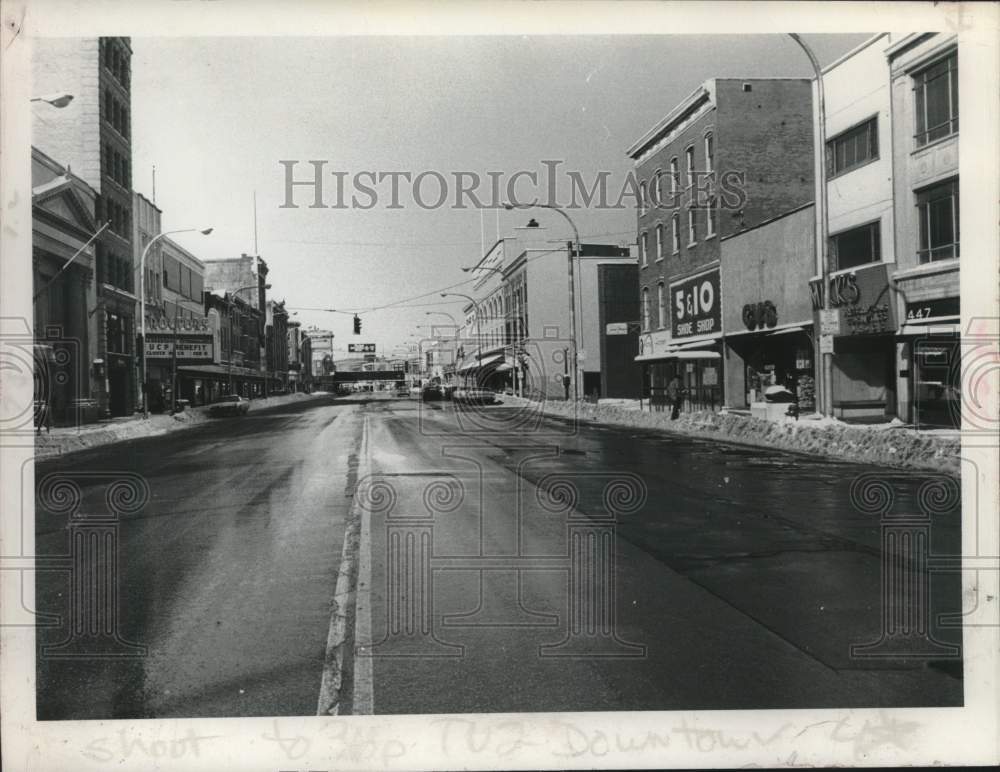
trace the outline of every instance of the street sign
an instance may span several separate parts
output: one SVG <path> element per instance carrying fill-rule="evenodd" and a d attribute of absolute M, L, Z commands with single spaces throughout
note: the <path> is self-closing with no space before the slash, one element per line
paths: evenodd
<path fill-rule="evenodd" d="M 376 353 L 376 344 L 372 343 L 366 343 L 360 344 L 348 343 L 348 353 Z"/>
<path fill-rule="evenodd" d="M 819 349 L 821 354 L 832 354 L 834 350 L 834 335 L 826 335 L 824 334 L 820 336 L 819 343 Z"/>
<path fill-rule="evenodd" d="M 831 336 L 840 334 L 840 313 L 839 309 L 819 309 L 820 325 L 820 336 Z"/>
<path fill-rule="evenodd" d="M 615 323 L 606 323 L 606 335 L 610 336 L 617 335 L 628 335 L 628 322 L 617 322 Z"/>

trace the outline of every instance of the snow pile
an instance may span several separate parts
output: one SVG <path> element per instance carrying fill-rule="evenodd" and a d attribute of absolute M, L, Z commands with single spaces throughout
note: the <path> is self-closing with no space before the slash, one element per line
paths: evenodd
<path fill-rule="evenodd" d="M 122 419 L 70 428 L 54 428 L 51 433 L 43 432 L 35 437 L 35 455 L 39 458 L 60 455 L 116 442 L 160 435 L 210 421 L 208 405 L 184 410 L 175 414 L 152 414 L 147 420 L 140 417 Z M 315 392 L 311 394 L 297 393 L 252 400 L 250 404 L 251 412 L 330 395 L 325 392 Z"/>
<path fill-rule="evenodd" d="M 583 402 L 546 401 L 541 407 L 543 414 L 551 417 L 633 427 L 658 429 L 674 433 L 796 452 L 800 452 L 859 463 L 869 463 L 894 467 L 959 473 L 961 442 L 957 433 L 920 432 L 907 428 L 899 421 L 873 425 L 851 425 L 832 418 L 813 418 L 805 415 L 798 420 L 767 421 L 743 414 L 705 411 L 684 413 L 676 420 L 671 420 L 669 411 L 655 412 L 639 412 L 624 405 L 599 405 Z M 517 404 L 528 402 L 507 396 L 503 401 Z"/>

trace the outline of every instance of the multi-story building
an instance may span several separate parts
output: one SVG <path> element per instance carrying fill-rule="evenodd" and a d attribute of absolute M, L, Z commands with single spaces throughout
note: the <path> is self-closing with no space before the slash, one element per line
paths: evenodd
<path fill-rule="evenodd" d="M 259 256 L 243 254 L 237 258 L 205 261 L 204 285 L 207 314 L 210 318 L 209 326 L 220 331 L 215 346 L 215 362 L 219 367 L 222 383 L 230 384 L 236 393 L 249 397 L 261 397 L 266 395 L 266 319 L 268 266 Z"/>
<path fill-rule="evenodd" d="M 136 407 L 136 360 L 134 346 L 136 327 L 136 277 L 134 269 L 132 241 L 131 144 L 131 46 L 129 37 L 107 37 L 99 38 L 35 38 L 32 64 L 33 86 L 39 93 L 71 92 L 75 99 L 56 116 L 33 113 L 32 143 L 51 158 L 55 158 L 96 191 L 95 220 L 109 223 L 96 242 L 95 270 L 97 303 L 96 357 L 102 373 L 96 394 L 101 413 L 118 416 L 131 414 Z"/>
<path fill-rule="evenodd" d="M 826 147 L 816 161 L 825 165 L 828 210 L 827 255 L 830 286 L 829 308 L 837 313 L 839 328 L 833 336 L 831 401 L 835 416 L 846 419 L 884 420 L 897 414 L 895 295 L 890 286 L 890 277 L 895 268 L 893 192 L 893 117 L 886 52 L 890 44 L 890 35 L 879 33 L 823 69 Z M 823 266 L 817 265 L 808 287 L 817 322 L 825 301 Z"/>
<path fill-rule="evenodd" d="M 959 267 L 960 269 L 958 59 L 957 36 L 948 32 L 894 36 L 886 52 L 892 104 L 892 195 L 894 202 L 895 271 L 890 275 L 897 302 L 897 410 L 903 419 L 921 426 L 959 426 L 961 401 Z"/>
<path fill-rule="evenodd" d="M 313 327 L 309 327 L 302 332 L 304 336 L 308 337 L 310 344 L 309 370 L 314 378 L 330 374 L 335 371 L 335 366 L 334 333 L 328 330 L 323 330 Z"/>
<path fill-rule="evenodd" d="M 724 330 L 722 310 L 727 301 L 720 277 L 723 240 L 812 202 L 814 196 L 812 86 L 808 79 L 744 79 L 718 78 L 706 81 L 628 149 L 639 184 L 638 229 L 641 339 L 638 360 L 644 364 L 644 387 L 653 399 L 662 393 L 672 376 L 679 375 L 688 391 L 690 407 L 716 409 L 723 404 Z"/>
<path fill-rule="evenodd" d="M 286 392 L 289 386 L 288 312 L 285 308 L 285 301 L 277 302 L 269 299 L 266 304 L 265 335 L 266 364 L 267 374 L 267 393 Z"/>
<path fill-rule="evenodd" d="M 303 360 L 303 339 L 300 321 L 288 319 L 287 324 L 286 341 L 287 353 L 288 389 L 293 392 L 301 391 L 304 385 L 303 372 L 303 362 L 308 360 Z"/>
<path fill-rule="evenodd" d="M 548 398 L 569 398 L 573 392 L 574 326 L 577 357 L 577 395 L 581 398 L 602 396 L 602 348 L 599 272 L 604 266 L 636 264 L 629 247 L 601 244 L 581 244 L 579 256 L 570 243 L 555 244 L 543 241 L 545 230 L 534 221 L 526 228 L 518 229 L 518 236 L 500 239 L 472 270 L 474 302 L 464 305 L 465 318 L 459 334 L 456 374 L 491 388 L 510 388 L 518 392 Z M 568 259 L 573 250 L 575 323 L 571 325 L 568 283 Z"/>
<path fill-rule="evenodd" d="M 76 425 L 98 419 L 98 404 L 93 395 L 98 394 L 104 377 L 103 366 L 98 357 L 94 312 L 97 302 L 95 283 L 95 247 L 88 243 L 97 229 L 93 215 L 96 190 L 37 149 L 32 148 L 32 243 L 36 377 L 39 387 L 38 398 L 44 403 L 47 414 L 39 415 L 54 424 Z"/>

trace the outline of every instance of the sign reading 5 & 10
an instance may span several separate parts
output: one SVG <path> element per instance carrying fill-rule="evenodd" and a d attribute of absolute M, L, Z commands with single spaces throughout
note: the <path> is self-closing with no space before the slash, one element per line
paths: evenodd
<path fill-rule="evenodd" d="M 671 311 L 672 337 L 679 338 L 720 332 L 721 328 L 721 312 L 719 271 L 716 269 L 671 285 Z"/>

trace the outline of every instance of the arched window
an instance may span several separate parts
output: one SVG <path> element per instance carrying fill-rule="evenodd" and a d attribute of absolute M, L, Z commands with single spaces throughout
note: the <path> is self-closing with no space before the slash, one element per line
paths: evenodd
<path fill-rule="evenodd" d="M 686 166 L 687 182 L 687 186 L 690 187 L 694 185 L 694 146 L 689 146 L 685 151 Z"/>
<path fill-rule="evenodd" d="M 705 160 L 705 170 L 709 173 L 714 172 L 714 140 L 712 132 L 706 133 L 704 138 Z"/>
<path fill-rule="evenodd" d="M 650 329 L 650 316 L 649 293 L 648 288 L 643 288 L 642 293 L 642 319 L 643 329 L 647 331 Z"/>
<path fill-rule="evenodd" d="M 661 330 L 666 327 L 666 300 L 664 283 L 660 282 L 657 287 L 658 317 L 657 315 L 658 326 Z"/>
<path fill-rule="evenodd" d="M 675 254 L 679 253 L 680 245 L 680 234 L 679 215 L 675 213 L 672 217 L 671 224 L 672 252 Z"/>
<path fill-rule="evenodd" d="M 647 192 L 647 187 L 646 182 L 641 182 L 639 188 L 639 214 L 643 216 L 646 212 Z"/>
<path fill-rule="evenodd" d="M 670 162 L 670 190 L 672 195 L 676 196 L 679 188 L 679 165 L 677 157 L 673 157 Z"/>
<path fill-rule="evenodd" d="M 656 228 L 656 260 L 662 260 L 664 257 L 663 230 L 662 224 L 658 224 Z"/>

